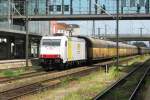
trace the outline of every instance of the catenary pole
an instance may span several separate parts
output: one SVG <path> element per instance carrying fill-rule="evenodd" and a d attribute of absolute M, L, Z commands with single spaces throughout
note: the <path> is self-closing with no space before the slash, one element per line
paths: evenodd
<path fill-rule="evenodd" d="M 116 41 L 117 49 L 117 55 L 116 68 L 118 71 L 119 67 L 119 0 L 117 0 L 116 3 L 116 9 L 117 7 L 116 12 L 117 12 L 116 21 L 116 31 L 117 43 Z"/>
<path fill-rule="evenodd" d="M 107 36 L 107 25 L 105 23 L 105 36 L 104 36 L 106 40 Z"/>
<path fill-rule="evenodd" d="M 28 18 L 28 0 L 26 0 L 26 4 L 25 2 L 26 6 L 26 9 L 25 7 L 26 11 L 26 67 L 28 67 L 28 57 L 29 59 L 28 55 L 29 49 L 28 51 L 29 39 L 29 32 L 28 27 L 29 29 L 28 25 L 28 21 L 29 23 Z"/>

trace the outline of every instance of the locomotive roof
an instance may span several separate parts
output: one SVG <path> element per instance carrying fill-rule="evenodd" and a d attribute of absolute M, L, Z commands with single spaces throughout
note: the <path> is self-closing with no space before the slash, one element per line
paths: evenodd
<path fill-rule="evenodd" d="M 116 42 L 106 40 L 98 39 L 93 38 L 84 36 L 78 36 L 79 38 L 83 38 L 87 41 L 89 46 L 92 47 L 116 47 Z M 119 47 L 124 48 L 136 48 L 136 46 L 131 45 L 119 42 Z"/>

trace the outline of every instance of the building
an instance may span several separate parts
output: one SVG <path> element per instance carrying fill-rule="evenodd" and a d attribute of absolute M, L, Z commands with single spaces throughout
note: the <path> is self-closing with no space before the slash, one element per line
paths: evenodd
<path fill-rule="evenodd" d="M 79 25 L 75 24 L 71 24 L 61 23 L 57 23 L 52 27 L 55 28 L 55 31 L 52 31 L 52 35 L 59 35 L 72 36 L 76 36 L 80 35 L 80 29 Z"/>
<path fill-rule="evenodd" d="M 55 35 L 57 32 L 57 34 L 61 33 L 59 34 L 64 34 L 64 36 L 67 32 L 68 33 L 67 27 L 68 29 L 69 26 L 67 24 L 63 23 L 57 23 L 55 27 L 56 27 L 56 32 L 56 33 L 52 33 Z"/>
<path fill-rule="evenodd" d="M 72 30 L 72 34 L 73 36 L 77 36 L 81 34 L 80 31 L 80 26 L 76 24 L 69 24 L 69 26 L 70 26 Z"/>
<path fill-rule="evenodd" d="M 12 59 L 25 58 L 26 37 L 25 34 L 26 34 L 25 29 L 25 21 L 21 22 L 14 21 L 13 18 L 13 14 L 24 14 L 23 8 L 24 9 L 23 5 L 21 4 L 23 0 L 19 1 L 21 0 L 0 0 L 0 59 Z M 48 21 L 30 21 L 29 24 L 29 57 L 38 57 L 38 51 L 39 43 L 41 36 L 49 35 L 49 29 L 50 25 Z M 16 5 L 14 2 L 18 2 Z M 11 1 L 15 1 L 13 2 Z"/>

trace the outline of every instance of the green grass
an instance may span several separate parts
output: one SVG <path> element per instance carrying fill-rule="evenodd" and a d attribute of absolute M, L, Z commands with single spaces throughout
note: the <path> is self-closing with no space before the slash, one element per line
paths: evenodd
<path fill-rule="evenodd" d="M 10 70 L 12 69 L 5 70 L 1 72 L 0 71 L 0 76 L 3 77 L 9 77 L 7 78 L 17 77 L 21 75 L 23 73 L 24 73 L 25 70 L 22 68 L 21 68 L 17 70 Z"/>
<path fill-rule="evenodd" d="M 110 70 L 110 75 L 112 78 L 119 77 L 121 69 L 120 71 L 119 67 L 117 70 L 116 66 L 112 66 L 112 68 Z"/>
<path fill-rule="evenodd" d="M 86 99 L 86 97 L 85 96 L 81 96 L 81 94 L 80 93 L 76 93 L 74 94 L 74 93 L 71 93 L 64 97 L 63 100 L 88 100 L 88 99 Z M 68 99 L 69 98 L 69 99 Z M 90 100 L 90 99 L 89 99 Z"/>
<path fill-rule="evenodd" d="M 68 85 L 70 81 L 76 81 L 80 79 L 77 77 L 73 77 L 67 76 L 69 77 L 66 77 L 62 79 L 61 80 L 61 86 L 64 87 Z"/>
<path fill-rule="evenodd" d="M 107 78 L 104 78 L 105 75 L 107 75 L 103 72 L 100 71 L 96 72 L 84 77 L 81 77 L 81 78 L 77 80 L 77 84 L 78 83 L 83 85 L 84 84 L 86 85 L 82 87 L 76 91 L 69 93 L 65 96 L 64 96 L 63 100 L 90 100 L 92 96 L 93 98 L 95 95 L 96 94 L 101 90 L 103 90 L 105 86 L 110 84 L 112 82 L 108 82 L 108 83 L 106 82 L 111 80 L 109 79 L 113 80 L 110 76 L 112 75 L 110 74 L 109 73 Z M 100 77 L 102 76 L 103 78 Z"/>

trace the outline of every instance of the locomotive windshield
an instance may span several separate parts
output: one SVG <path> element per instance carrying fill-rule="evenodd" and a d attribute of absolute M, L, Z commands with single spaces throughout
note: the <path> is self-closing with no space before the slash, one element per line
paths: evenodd
<path fill-rule="evenodd" d="M 60 46 L 60 44 L 61 40 L 59 39 L 43 39 L 42 45 L 47 46 Z"/>

